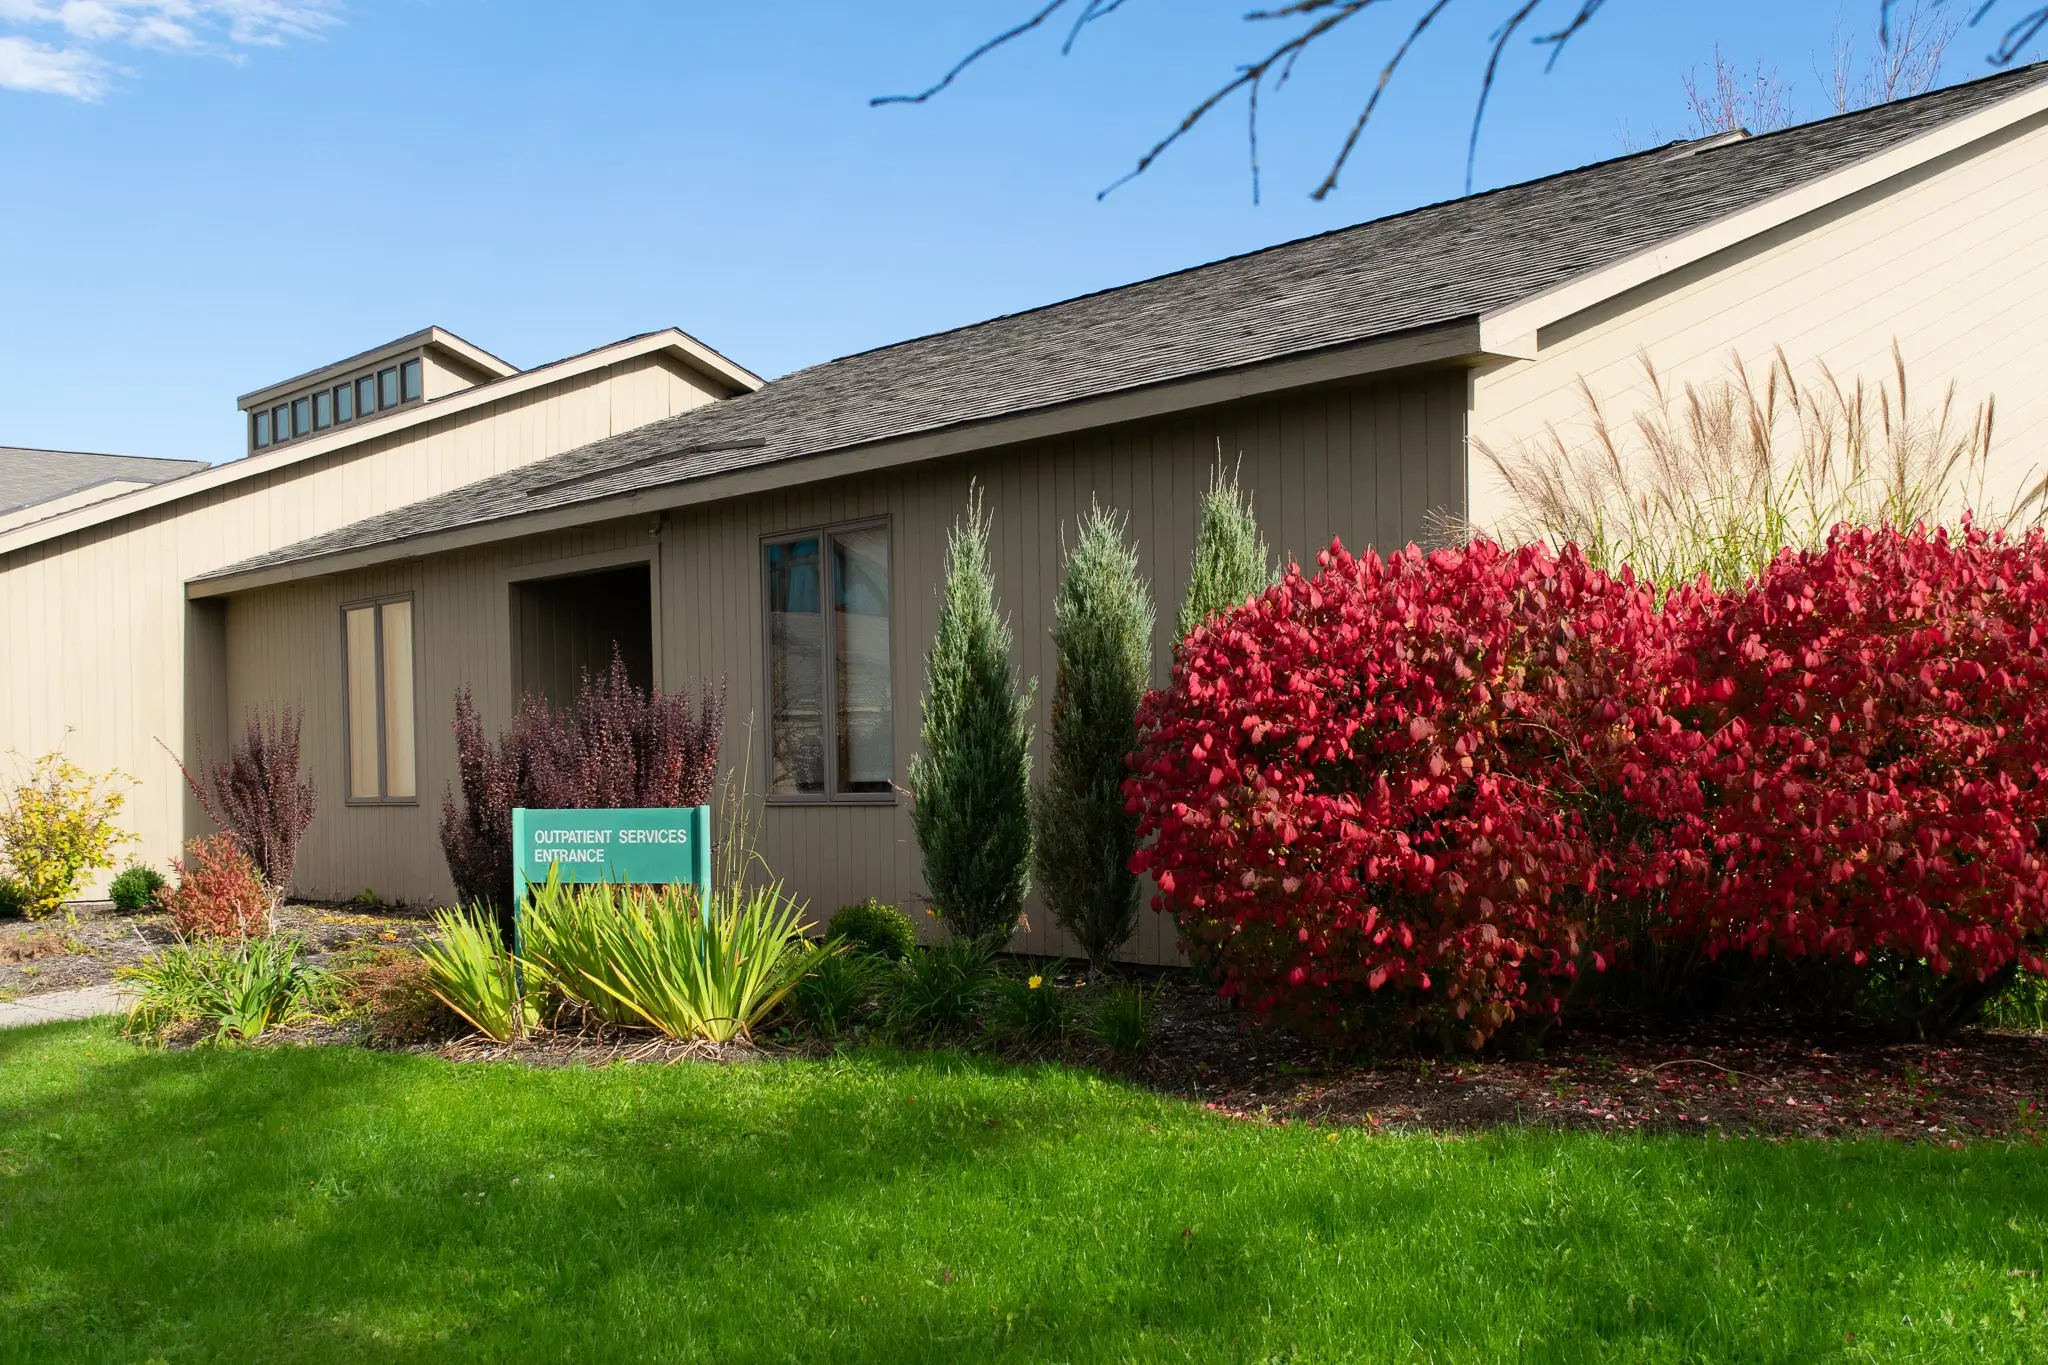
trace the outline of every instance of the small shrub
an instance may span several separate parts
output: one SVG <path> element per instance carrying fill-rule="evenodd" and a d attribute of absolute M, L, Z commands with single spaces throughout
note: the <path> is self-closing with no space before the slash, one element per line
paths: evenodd
<path fill-rule="evenodd" d="M 1012 934 L 1028 891 L 1031 854 L 1030 789 L 1030 713 L 1035 682 L 1018 691 L 1011 659 L 1012 635 L 998 607 L 989 555 L 990 528 L 978 487 L 950 535 L 937 633 L 927 658 L 920 738 L 922 750 L 910 763 L 913 825 L 934 907 L 955 933 L 999 949 Z"/>
<path fill-rule="evenodd" d="M 167 886 L 166 878 L 152 867 L 139 863 L 130 865 L 115 877 L 109 888 L 109 899 L 116 908 L 131 913 L 150 909 L 155 906 L 159 892 Z"/>
<path fill-rule="evenodd" d="M 273 1028 L 310 1017 L 326 988 L 325 974 L 303 962 L 301 944 L 285 937 L 209 942 L 179 942 L 143 964 L 121 969 L 116 975 L 142 984 L 142 993 L 124 1025 L 127 1032 L 160 1037 L 174 1026 L 192 1021 L 210 1022 L 216 1026 L 210 1042 L 219 1043 L 254 1040 Z"/>
<path fill-rule="evenodd" d="M 790 997 L 791 1013 L 806 1030 L 821 1038 L 838 1038 L 852 1027 L 871 1009 L 888 973 L 885 959 L 852 942 L 834 939 L 813 948 L 805 959 L 804 969 Z"/>
<path fill-rule="evenodd" d="M 434 977 L 425 960 L 417 952 L 393 947 L 377 947 L 335 972 L 333 982 L 340 1014 L 359 1023 L 365 1040 L 381 1046 L 400 1047 L 448 1038 L 462 1032 L 463 1022 L 434 991 Z"/>
<path fill-rule="evenodd" d="M 218 834 L 188 842 L 185 860 L 172 862 L 179 879 L 175 888 L 159 895 L 182 935 L 201 938 L 224 937 L 246 938 L 267 933 L 270 925 L 270 898 L 256 865 L 231 834 Z"/>
<path fill-rule="evenodd" d="M 260 874 L 267 893 L 265 918 L 274 929 L 276 909 L 290 889 L 299 847 L 317 809 L 317 793 L 312 783 L 301 776 L 303 712 L 288 709 L 268 717 L 251 712 L 241 738 L 233 744 L 227 761 L 216 764 L 204 784 L 173 754 L 191 790 L 214 823 L 233 837 Z"/>
<path fill-rule="evenodd" d="M 1153 1027 L 1151 998 L 1143 988 L 1125 983 L 1117 983 L 1107 987 L 1084 1014 L 1083 1027 L 1087 1035 L 1119 1057 L 1128 1059 L 1141 1053 L 1150 1041 Z"/>
<path fill-rule="evenodd" d="M 0 854 L 26 894 L 26 916 L 37 919 L 56 912 L 66 900 L 74 899 L 87 873 L 114 866 L 113 849 L 135 837 L 114 824 L 126 797 L 117 787 L 135 781 L 118 771 L 90 775 L 55 751 L 32 760 L 27 779 L 14 788 L 0 806 Z"/>
<path fill-rule="evenodd" d="M 917 946 L 917 930 L 911 918 L 897 907 L 870 899 L 841 907 L 827 925 L 827 938 L 842 940 L 856 949 L 892 960 L 899 960 Z"/>
<path fill-rule="evenodd" d="M 886 991 L 888 1020 L 892 1029 L 906 1036 L 926 1036 L 966 1027 L 974 1021 L 994 972 L 993 952 L 984 941 L 964 936 L 956 936 L 906 955 L 890 978 Z"/>
<path fill-rule="evenodd" d="M 27 886 L 18 879 L 10 875 L 0 874 L 0 919 L 23 918 L 28 914 L 31 896 Z"/>
<path fill-rule="evenodd" d="M 533 982 L 521 997 L 512 959 L 499 932 L 496 915 L 488 908 L 479 906 L 466 910 L 438 910 L 435 915 L 438 937 L 420 946 L 419 953 L 430 974 L 429 991 L 480 1033 L 499 1043 L 514 1037 L 515 1000 L 521 1007 L 518 1033 L 532 1027 L 538 1019 L 542 993 Z"/>
<path fill-rule="evenodd" d="M 689 807 L 708 803 L 716 773 L 725 706 L 723 693 L 704 685 L 693 709 L 688 696 L 645 692 L 633 685 L 617 650 L 603 675 L 585 674 L 575 702 L 558 714 L 538 697 L 523 698 L 511 727 L 491 743 L 466 686 L 456 694 L 454 720 L 460 791 L 444 793 L 441 839 L 450 874 L 464 903 L 490 904 L 509 930 L 511 810 L 516 806 L 549 809 Z"/>
<path fill-rule="evenodd" d="M 987 986 L 985 994 L 985 1022 L 996 1034 L 1031 1043 L 1053 1042 L 1066 1034 L 1074 1019 L 1070 995 L 1056 985 L 1057 965 L 1047 973 L 1035 972 L 1027 976 L 999 975 Z"/>

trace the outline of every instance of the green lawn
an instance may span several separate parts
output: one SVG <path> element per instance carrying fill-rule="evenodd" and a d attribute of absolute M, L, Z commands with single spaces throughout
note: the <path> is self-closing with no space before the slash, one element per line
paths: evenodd
<path fill-rule="evenodd" d="M 1246 1360 L 2048 1360 L 2048 1287 L 2031 1275 L 2048 1259 L 2048 1154 L 2026 1146 L 1941 1149 L 1513 1134 L 1459 1141 L 1249 1126 L 1077 1072 L 879 1053 L 804 1065 L 537 1071 L 332 1048 L 162 1054 L 133 1049 L 102 1023 L 0 1033 L 0 1360 Z"/>

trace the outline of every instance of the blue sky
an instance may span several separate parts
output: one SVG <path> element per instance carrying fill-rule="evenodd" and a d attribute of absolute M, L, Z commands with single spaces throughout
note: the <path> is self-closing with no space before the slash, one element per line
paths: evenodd
<path fill-rule="evenodd" d="M 1263 102 L 1263 204 L 1251 204 L 1242 103 L 1233 103 L 1143 177 L 1098 202 L 1098 191 L 1264 39 L 1241 20 L 1247 0 L 1131 0 L 1062 58 L 1054 34 L 1003 51 L 927 106 L 869 109 L 867 97 L 919 86 L 1038 0 L 869 0 L 865 3 L 596 0 L 577 6 L 487 0 L 0 0 L 0 443 L 222 460 L 242 452 L 235 395 L 432 323 L 527 366 L 663 325 L 679 325 L 763 375 L 1458 195 L 1483 43 L 1507 0 L 1460 0 L 1417 47 L 1335 195 L 1308 199 L 1394 32 L 1420 0 L 1398 0 L 1306 57 L 1289 88 Z M 1869 28 L 1877 0 L 1613 1 L 1547 78 L 1534 50 L 1511 51 L 1476 163 L 1481 188 L 1549 173 L 1687 131 L 1683 76 L 1721 51 L 1748 69 L 1761 62 L 1789 86 L 1802 117 L 1828 112 L 1822 76 L 1836 29 Z M 1950 49 L 1949 78 L 1981 74 L 1994 34 L 1975 30 Z"/>

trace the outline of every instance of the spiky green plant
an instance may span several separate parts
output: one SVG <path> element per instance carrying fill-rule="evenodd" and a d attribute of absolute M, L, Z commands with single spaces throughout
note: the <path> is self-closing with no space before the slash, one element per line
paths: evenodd
<path fill-rule="evenodd" d="M 537 1023 L 542 994 L 536 982 L 521 992 L 511 953 L 506 950 L 495 912 L 483 904 L 460 910 L 443 909 L 436 912 L 437 938 L 421 945 L 420 952 L 431 974 L 431 990 L 439 999 L 485 1036 L 502 1043 Z"/>
<path fill-rule="evenodd" d="M 1248 495 L 1241 489 L 1236 470 L 1226 473 L 1220 460 L 1212 471 L 1211 485 L 1203 499 L 1188 588 L 1177 618 L 1177 638 L 1184 639 L 1216 613 L 1242 605 L 1248 598 L 1264 591 L 1273 581 L 1273 568 Z"/>
<path fill-rule="evenodd" d="M 123 1025 L 130 1034 L 159 1035 L 168 1027 L 195 1019 L 214 1023 L 213 1043 L 253 1040 L 276 1026 L 308 1018 L 327 987 L 324 973 L 304 962 L 302 945 L 294 939 L 263 937 L 245 940 L 178 942 L 152 959 L 117 973 L 122 979 L 139 983 L 142 992 Z"/>
<path fill-rule="evenodd" d="M 1083 947 L 1095 972 L 1106 972 L 1135 925 L 1139 885 L 1129 866 L 1136 846 L 1137 816 L 1127 811 L 1122 790 L 1128 754 L 1137 747 L 1136 713 L 1149 681 L 1154 607 L 1134 549 L 1126 541 L 1124 518 L 1093 506 L 1080 523 L 1055 600 L 1052 636 L 1059 666 L 1051 707 L 1051 748 L 1045 781 L 1034 797 L 1034 872 L 1041 894 L 1058 923 Z"/>
<path fill-rule="evenodd" d="M 532 888 L 522 914 L 523 962 L 527 965 L 529 990 L 539 979 L 607 1024 L 638 1025 L 641 1017 L 617 994 L 624 984 L 608 955 L 607 922 L 620 912 L 620 902 L 631 894 L 623 888 L 606 885 L 581 886 L 563 883 L 553 870 L 547 883 Z"/>
<path fill-rule="evenodd" d="M 890 972 L 890 960 L 851 941 L 832 939 L 811 948 L 804 959 L 802 974 L 791 996 L 792 1012 L 805 1027 L 821 1038 L 836 1038 L 848 1030 L 868 1010 Z"/>
<path fill-rule="evenodd" d="M 641 1023 L 673 1038 L 722 1042 L 751 1037 L 752 1031 L 792 991 L 805 967 L 804 906 L 784 896 L 779 884 L 770 884 L 736 899 L 714 900 L 704 915 L 694 890 L 686 888 L 633 889 L 603 886 L 576 887 L 571 893 L 590 898 L 602 970 L 582 972 L 579 980 L 556 980 L 566 995 L 592 1004 L 600 993 L 618 1001 Z"/>
<path fill-rule="evenodd" d="M 979 487 L 971 490 L 966 514 L 951 531 L 938 632 L 928 657 L 919 753 L 909 766 L 914 828 L 923 858 L 925 879 L 936 910 L 954 932 L 994 946 L 1005 942 L 1016 925 L 1028 889 L 1031 848 L 1030 795 L 1030 713 L 1035 682 L 1018 691 L 1011 662 L 1012 634 L 997 605 L 988 551 L 989 527 Z"/>
<path fill-rule="evenodd" d="M 958 936 L 915 951 L 903 958 L 886 984 L 886 1012 L 890 1026 L 905 1037 L 926 1037 L 963 1028 L 975 1019 L 994 976 L 994 952 L 984 941 Z"/>

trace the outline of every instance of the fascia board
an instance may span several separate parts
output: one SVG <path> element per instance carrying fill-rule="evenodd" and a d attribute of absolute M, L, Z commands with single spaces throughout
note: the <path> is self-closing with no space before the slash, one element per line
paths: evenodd
<path fill-rule="evenodd" d="M 2048 111 L 2048 82 L 2042 83 L 1976 113 L 1939 126 L 1894 147 L 1609 266 L 1484 315 L 1480 318 L 1480 336 L 1489 349 L 1510 353 L 1530 345 L 1539 329 L 1869 188 L 1882 183 Z"/>
<path fill-rule="evenodd" d="M 664 511 L 1206 407 L 1277 392 L 1403 370 L 1472 365 L 1513 358 L 1479 352 L 1477 319 L 1465 319 L 1451 324 L 1200 377 L 1075 402 L 1030 413 L 787 459 L 726 474 L 543 510 L 516 513 L 424 535 L 291 563 L 188 581 L 188 598 L 212 597 L 601 522 Z"/>
<path fill-rule="evenodd" d="M 667 354 L 716 373 L 717 354 L 675 329 L 669 329 L 459 391 L 443 398 L 280 449 L 244 457 L 0 534 L 0 555 L 125 516 L 281 470 L 349 446 L 381 438 L 419 424 L 434 421 L 649 354 Z M 742 388 L 758 387 L 761 381 L 727 361 L 724 365 Z"/>
<path fill-rule="evenodd" d="M 429 328 L 425 344 L 449 352 L 472 366 L 498 378 L 507 378 L 520 372 L 517 367 L 454 334 L 437 326 Z"/>

